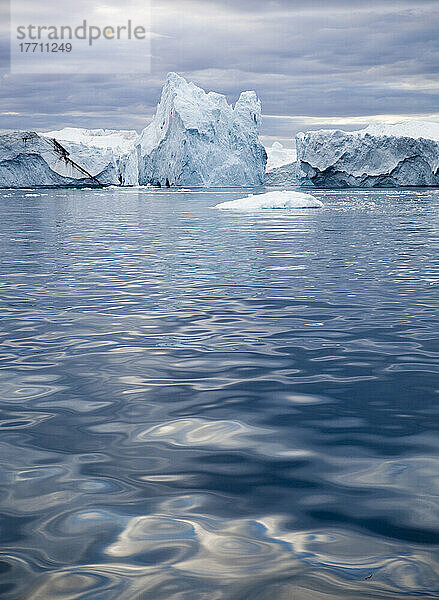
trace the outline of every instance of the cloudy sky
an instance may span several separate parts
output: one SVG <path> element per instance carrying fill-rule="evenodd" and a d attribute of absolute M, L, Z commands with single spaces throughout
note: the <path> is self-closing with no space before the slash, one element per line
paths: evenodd
<path fill-rule="evenodd" d="M 0 76 L 0 129 L 52 129 L 71 126 L 143 129 L 152 116 L 167 71 L 176 71 L 205 88 L 224 93 L 233 102 L 242 89 L 255 89 L 263 101 L 263 136 L 267 143 L 275 139 L 289 140 L 299 130 L 325 127 L 358 128 L 373 120 L 394 121 L 410 118 L 439 120 L 439 0 L 301 0 L 152 0 L 151 66 L 148 73 L 148 56 L 133 56 L 132 60 L 145 62 L 145 72 L 127 73 L 124 65 L 114 61 L 114 74 L 15 74 L 9 72 L 8 62 L 9 50 L 7 19 L 1 15 Z M 81 0 L 70 4 L 66 23 L 85 17 Z M 87 5 L 104 14 L 116 0 L 87 0 Z M 44 11 L 59 14 L 59 0 L 45 0 Z M 27 0 L 12 0 L 13 6 L 27 9 Z M 32 0 L 33 12 L 41 4 Z M 144 0 L 128 0 L 140 5 Z"/>

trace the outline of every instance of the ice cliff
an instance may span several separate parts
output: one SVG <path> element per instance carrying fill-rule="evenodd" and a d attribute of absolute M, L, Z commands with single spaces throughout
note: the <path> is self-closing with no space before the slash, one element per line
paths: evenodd
<path fill-rule="evenodd" d="M 298 134 L 296 140 L 298 160 L 298 179 L 301 184 L 320 187 L 385 187 L 408 186 L 439 186 L 439 124 L 411 121 L 392 125 L 374 124 L 360 131 L 348 132 L 337 130 L 321 130 Z"/>
<path fill-rule="evenodd" d="M 12 188 L 35 187 L 94 186 L 99 185 L 83 165 L 79 165 L 72 160 L 67 150 L 52 139 L 46 138 L 32 131 L 20 131 L 16 132 L 0 132 L 0 188 Z"/>
<path fill-rule="evenodd" d="M 138 158 L 139 184 L 144 185 L 209 187 L 222 186 L 253 186 L 263 183 L 266 161 L 266 151 L 259 141 L 259 123 L 261 115 L 261 104 L 254 92 L 243 92 L 234 106 L 229 105 L 224 96 L 213 92 L 208 93 L 174 73 L 170 73 L 163 89 L 159 105 L 151 123 L 142 133 L 136 145 L 136 157 L 130 156 L 131 165 Z"/>

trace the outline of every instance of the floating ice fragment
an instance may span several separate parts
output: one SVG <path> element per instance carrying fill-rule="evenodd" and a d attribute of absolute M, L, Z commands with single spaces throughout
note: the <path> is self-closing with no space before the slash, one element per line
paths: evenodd
<path fill-rule="evenodd" d="M 322 202 L 310 194 L 299 192 L 283 190 L 284 191 L 275 191 L 257 195 L 250 195 L 247 197 L 219 204 L 213 207 L 222 210 L 230 210 L 246 212 L 252 212 L 264 209 L 293 209 L 316 208 L 320 208 L 324 206 Z"/>

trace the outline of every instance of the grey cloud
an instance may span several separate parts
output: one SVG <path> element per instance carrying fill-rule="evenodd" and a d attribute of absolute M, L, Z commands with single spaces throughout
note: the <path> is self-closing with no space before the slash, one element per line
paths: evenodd
<path fill-rule="evenodd" d="M 225 93 L 232 102 L 242 89 L 256 89 L 263 101 L 264 113 L 272 115 L 293 115 L 318 118 L 323 123 L 333 117 L 345 117 L 348 127 L 350 118 L 365 115 L 439 115 L 437 109 L 439 98 L 439 42 L 437 32 L 439 9 L 437 1 L 406 2 L 402 0 L 396 1 L 333 0 L 300 2 L 283 0 L 164 0 L 153 4 L 153 30 L 161 36 L 152 41 L 152 72 L 141 77 L 125 75 L 56 77 L 7 75 L 2 77 L 0 91 L 0 127 L 52 128 L 68 125 L 141 129 L 152 114 L 167 72 L 174 69 L 206 88 Z M 290 137 L 299 129 L 310 127 L 309 120 L 268 119 L 264 120 L 263 131 L 264 136 Z M 5 56 L 7 47 L 0 47 L 0 56 Z"/>

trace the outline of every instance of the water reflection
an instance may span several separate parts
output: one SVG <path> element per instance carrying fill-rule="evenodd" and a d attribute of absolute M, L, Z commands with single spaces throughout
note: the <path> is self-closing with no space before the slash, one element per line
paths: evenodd
<path fill-rule="evenodd" d="M 146 597 L 156 600 L 269 600 L 407 599 L 439 597 L 437 413 L 439 192 L 432 190 L 317 191 L 326 206 L 320 211 L 267 211 L 262 215 L 227 214 L 210 207 L 241 194 L 230 190 L 176 192 L 126 189 L 101 191 L 2 191 L 0 195 L 2 264 L 0 270 L 2 345 L 0 356 L 0 506 L 0 597 L 9 600 L 139 600 Z"/>

